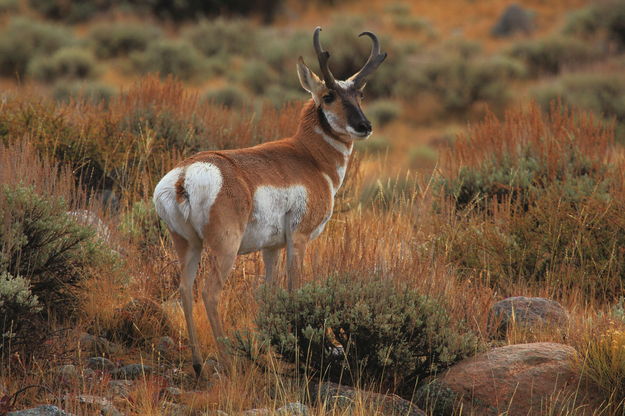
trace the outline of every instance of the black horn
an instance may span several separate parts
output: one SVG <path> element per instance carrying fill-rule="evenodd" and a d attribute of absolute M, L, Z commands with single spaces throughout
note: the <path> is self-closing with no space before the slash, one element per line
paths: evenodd
<path fill-rule="evenodd" d="M 365 31 L 358 36 L 368 36 L 372 41 L 372 46 L 370 55 L 367 61 L 364 65 L 361 70 L 348 79 L 358 88 L 361 88 L 366 81 L 367 77 L 371 75 L 384 60 L 387 56 L 386 52 L 382 53 L 381 54 L 379 41 L 376 35 L 371 32 Z"/>
<path fill-rule="evenodd" d="M 336 82 L 329 68 L 328 64 L 328 60 L 330 56 L 329 52 L 323 50 L 319 38 L 319 34 L 321 30 L 321 27 L 317 27 L 314 32 L 313 38 L 313 42 L 316 53 L 318 58 L 321 71 L 324 80 L 327 87 L 331 89 L 335 87 Z"/>

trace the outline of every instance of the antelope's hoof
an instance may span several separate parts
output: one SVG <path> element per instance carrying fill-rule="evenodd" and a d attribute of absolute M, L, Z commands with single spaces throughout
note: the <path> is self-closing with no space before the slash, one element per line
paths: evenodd
<path fill-rule="evenodd" d="M 192 365 L 196 375 L 196 377 L 198 380 L 201 376 L 202 369 L 202 365 L 197 363 Z"/>

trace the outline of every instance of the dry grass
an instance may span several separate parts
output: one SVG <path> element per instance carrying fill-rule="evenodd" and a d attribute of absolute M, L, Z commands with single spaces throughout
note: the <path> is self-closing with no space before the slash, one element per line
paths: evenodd
<path fill-rule="evenodd" d="M 497 300 L 508 295 L 544 295 L 557 297 L 571 313 L 570 326 L 561 332 L 528 332 L 514 327 L 509 330 L 504 343 L 553 341 L 582 346 L 599 313 L 611 307 L 608 300 L 591 296 L 576 282 L 564 290 L 548 283 L 537 285 L 519 278 L 504 291 L 491 285 L 481 270 L 466 273 L 457 266 L 452 237 L 476 227 L 493 232 L 489 227 L 514 216 L 509 203 L 492 203 L 493 217 L 456 211 L 452 201 L 440 196 L 430 175 L 409 173 L 406 186 L 395 180 L 386 191 L 392 197 L 359 205 L 359 195 L 378 178 L 370 171 L 393 172 L 393 159 L 364 160 L 352 164 L 340 212 L 336 212 L 323 234 L 311 244 L 305 259 L 304 281 L 312 281 L 332 275 L 379 276 L 408 285 L 425 294 L 446 299 L 452 319 L 465 321 L 488 343 L 488 309 Z M 55 104 L 44 101 L 34 104 L 32 96 L 14 97 L 4 102 L 0 118 L 8 130 L 3 139 L 9 145 L 0 151 L 0 177 L 5 184 L 25 177 L 42 193 L 67 196 L 77 208 L 93 208 L 93 203 L 75 185 L 76 164 L 97 160 L 123 198 L 120 215 L 126 214 L 133 201 L 146 201 L 158 177 L 194 147 L 170 142 L 142 117 L 135 118 L 136 126 L 125 124 L 127 115 L 145 107 L 155 110 L 155 121 L 175 120 L 185 133 L 195 122 L 204 127 L 211 144 L 197 142 L 200 147 L 240 147 L 293 132 L 297 106 L 280 112 L 268 110 L 261 116 L 252 111 L 237 113 L 198 101 L 197 97 L 175 82 L 147 79 L 105 108 L 82 102 Z M 110 213 L 100 212 L 112 228 L 112 243 L 122 255 L 120 271 L 113 273 L 95 272 L 85 287 L 82 314 L 63 335 L 50 339 L 50 356 L 26 361 L 14 351 L 4 357 L 0 373 L 0 394 L 11 394 L 29 384 L 45 387 L 29 389 L 17 397 L 16 408 L 39 403 L 56 403 L 73 412 L 91 414 L 73 399 L 63 402 L 64 395 L 94 394 L 104 396 L 108 378 L 102 374 L 90 375 L 82 369 L 87 353 L 78 347 L 79 332 L 108 333 L 119 326 L 119 312 L 130 300 L 146 298 L 160 306 L 168 317 L 174 337 L 179 339 L 175 358 L 163 362 L 150 344 L 129 348 L 113 358 L 127 362 L 144 362 L 165 369 L 136 383 L 128 399 L 115 402 L 127 414 L 160 415 L 168 398 L 162 394 L 163 388 L 174 384 L 184 391 L 179 401 L 198 411 L 221 409 L 229 413 L 257 407 L 276 409 L 289 402 L 302 400 L 301 380 L 283 375 L 289 369 L 270 356 L 270 370 L 265 372 L 241 358 L 231 377 L 215 376 L 197 386 L 187 378 L 166 378 L 163 372 L 192 374 L 184 320 L 177 298 L 178 266 L 166 236 L 145 248 L 120 234 Z M 556 113 L 546 119 L 534 106 L 527 111 L 512 111 L 504 122 L 491 116 L 448 151 L 434 175 L 455 176 L 459 167 L 479 164 L 486 156 L 516 148 L 524 141 L 554 135 L 579 137 L 582 151 L 597 156 L 596 163 L 620 163 L 620 156 L 615 154 L 609 130 L 598 129 L 588 117 Z M 254 328 L 256 309 L 254 292 L 262 279 L 262 265 L 258 254 L 239 256 L 219 304 L 228 331 Z M 201 302 L 196 302 L 194 309 L 203 357 L 215 356 L 216 349 Z M 73 379 L 60 384 L 52 368 L 66 363 L 76 363 L 80 373 Z M 560 164 L 558 142 L 538 142 L 551 166 Z M 355 414 L 370 415 L 381 411 L 364 398 L 355 405 Z M 313 414 L 345 414 L 339 407 L 329 402 L 312 410 Z M 54 160 L 72 163 L 73 170 L 56 167 Z M 67 328 L 68 322 L 49 323 L 55 329 Z M 62 149 L 79 150 L 77 159 Z M 614 198 L 620 200 L 625 194 L 614 192 Z"/>

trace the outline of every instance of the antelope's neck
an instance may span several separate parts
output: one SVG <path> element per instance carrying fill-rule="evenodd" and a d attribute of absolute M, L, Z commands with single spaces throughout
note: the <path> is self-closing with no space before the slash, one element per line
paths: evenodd
<path fill-rule="evenodd" d="M 299 127 L 294 137 L 316 163 L 321 172 L 332 182 L 334 194 L 342 184 L 353 148 L 352 142 L 344 140 L 334 133 L 331 129 L 321 110 L 317 108 L 313 100 L 310 100 L 302 110 Z"/>

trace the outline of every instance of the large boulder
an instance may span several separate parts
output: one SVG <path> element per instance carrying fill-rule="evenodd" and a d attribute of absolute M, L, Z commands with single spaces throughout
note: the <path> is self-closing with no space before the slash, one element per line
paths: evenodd
<path fill-rule="evenodd" d="M 529 330 L 550 327 L 565 327 L 568 323 L 568 315 L 565 309 L 557 302 L 549 299 L 537 297 L 526 297 L 520 296 L 505 299 L 494 304 L 491 310 L 490 322 L 493 332 L 502 336 L 511 325 L 515 325 Z"/>
<path fill-rule="evenodd" d="M 582 415 L 586 409 L 589 414 L 600 405 L 594 401 L 599 396 L 594 387 L 581 381 L 578 373 L 573 366 L 573 359 L 576 353 L 572 347 L 555 343 L 532 343 L 500 347 L 465 360 L 453 366 L 439 378 L 433 380 L 418 390 L 416 403 L 421 406 L 434 409 L 434 415 L 451 415 L 462 406 L 466 415 L 498 415 L 504 413 L 509 416 L 520 416 L 544 414 L 547 408 L 553 410 L 564 407 L 575 406 L 576 414 Z"/>

